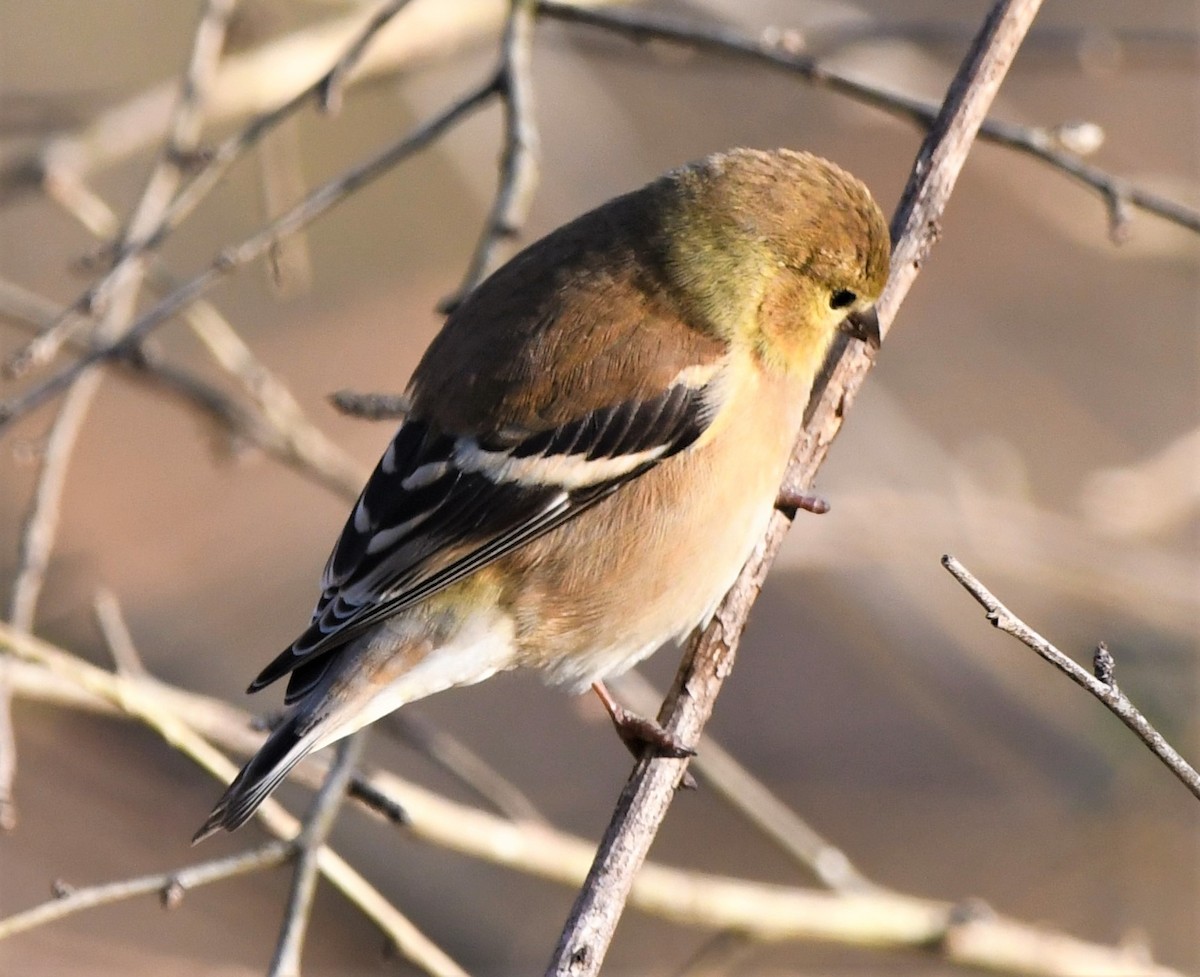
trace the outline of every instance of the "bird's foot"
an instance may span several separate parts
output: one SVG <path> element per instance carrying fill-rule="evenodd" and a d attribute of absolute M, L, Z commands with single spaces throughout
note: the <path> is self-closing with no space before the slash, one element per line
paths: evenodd
<path fill-rule="evenodd" d="M 679 759 L 695 756 L 697 752 L 684 744 L 680 739 L 653 720 L 639 715 L 625 708 L 617 702 L 602 682 L 595 682 L 592 687 L 608 713 L 617 732 L 622 741 L 635 758 L 640 759 L 648 752 L 654 756 Z"/>

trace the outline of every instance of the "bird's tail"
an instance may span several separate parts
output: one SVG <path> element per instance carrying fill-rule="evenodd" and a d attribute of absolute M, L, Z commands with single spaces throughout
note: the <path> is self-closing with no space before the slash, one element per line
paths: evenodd
<path fill-rule="evenodd" d="M 242 825 L 281 782 L 295 765 L 320 744 L 309 723 L 302 723 L 303 713 L 294 713 L 271 733 L 260 749 L 250 760 L 231 783 L 193 839 L 194 845 L 223 828 L 231 831 Z M 310 726 L 302 735 L 301 725 Z"/>

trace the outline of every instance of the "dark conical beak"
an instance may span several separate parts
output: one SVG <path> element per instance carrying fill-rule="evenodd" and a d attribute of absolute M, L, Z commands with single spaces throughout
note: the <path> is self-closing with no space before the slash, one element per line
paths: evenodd
<path fill-rule="evenodd" d="M 880 326 L 876 309 L 872 307 L 851 313 L 842 322 L 840 328 L 850 336 L 866 343 L 873 349 L 879 349 L 881 344 Z"/>

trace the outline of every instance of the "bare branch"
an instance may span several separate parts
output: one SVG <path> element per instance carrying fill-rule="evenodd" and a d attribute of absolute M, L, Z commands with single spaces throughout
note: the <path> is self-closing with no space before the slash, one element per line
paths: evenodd
<path fill-rule="evenodd" d="M 273 124 L 269 117 L 302 93 L 305 104 L 326 80 L 324 65 L 336 65 L 371 27 L 376 12 L 356 4 L 348 14 L 335 16 L 225 59 L 218 74 L 207 117 L 215 124 L 230 125 L 249 116 L 259 118 L 250 127 Z M 80 180 L 155 145 L 164 136 L 176 94 L 174 83 L 162 83 L 143 90 L 75 129 L 58 133 L 26 154 L 19 154 L 0 165 L 0 204 L 36 189 L 67 170 Z M 415 71 L 493 40 L 504 23 L 506 0 L 477 0 L 464 4 L 449 4 L 441 0 L 421 0 L 379 29 L 346 80 L 355 84 Z M 209 155 L 215 163 L 225 162 L 227 142 Z M 607 0 L 588 0 L 592 7 Z"/>
<path fill-rule="evenodd" d="M 302 201 L 239 244 L 225 249 L 214 258 L 208 268 L 167 295 L 139 318 L 119 339 L 90 351 L 78 360 L 16 397 L 0 403 L 0 432 L 12 422 L 58 394 L 88 368 L 102 361 L 130 354 L 151 333 L 195 300 L 226 275 L 265 254 L 276 239 L 300 229 L 358 189 L 384 173 L 413 153 L 423 148 L 494 95 L 494 87 L 490 81 L 468 93 L 437 116 L 379 153 L 311 191 Z"/>
<path fill-rule="evenodd" d="M 190 305 L 182 314 L 219 364 L 238 379 L 257 403 L 247 407 L 196 374 L 140 352 L 119 357 L 114 364 L 125 369 L 131 377 L 181 400 L 219 427 L 233 441 L 251 445 L 344 498 L 354 500 L 368 473 L 305 417 L 285 385 L 259 362 L 227 321 L 208 303 L 202 300 Z M 36 328 L 46 326 L 59 312 L 57 305 L 16 285 L 0 280 L 0 315 Z M 82 336 L 70 340 L 74 349 L 87 351 L 98 344 Z M 153 268 L 150 274 L 156 283 L 158 276 Z"/>
<path fill-rule="evenodd" d="M 225 784 L 231 782 L 238 768 L 179 715 L 180 702 L 203 703 L 204 699 L 182 694 L 154 680 L 131 678 L 103 670 L 0 621 L 0 649 L 39 664 L 63 680 L 90 693 L 122 714 L 143 722 L 173 747 Z M 321 872 L 393 942 L 400 953 L 434 977 L 466 977 L 466 973 L 336 852 L 324 845 L 318 855 Z M 277 837 L 290 841 L 301 832 L 301 823 L 270 797 L 257 809 L 256 819 Z M 220 721 L 217 717 L 230 715 L 229 708 L 219 703 L 208 703 L 202 708 L 207 722 Z M 261 744 L 261 736 L 248 738 L 251 743 Z"/>
<path fill-rule="evenodd" d="M 547 0 L 539 0 L 538 13 L 555 19 L 584 24 L 638 40 L 662 40 L 729 57 L 748 60 L 794 74 L 815 85 L 826 88 L 927 128 L 935 122 L 938 109 L 934 103 L 863 81 L 824 64 L 820 58 L 793 50 L 779 31 L 756 39 L 733 29 L 688 24 L 638 11 L 607 11 Z M 977 137 L 1036 158 L 1100 193 L 1110 214 L 1110 234 L 1123 229 L 1125 205 L 1130 205 L 1200 234 L 1200 211 L 1152 192 L 1085 162 L 1080 154 L 1066 149 L 1057 128 L 1028 127 L 989 118 L 982 120 Z"/>
<path fill-rule="evenodd" d="M 255 848 L 195 864 L 177 870 L 71 890 L 42 904 L 0 919 L 0 940 L 61 919 L 81 911 L 147 894 L 157 894 L 166 908 L 173 908 L 187 891 L 204 885 L 283 864 L 294 854 L 294 844 L 286 841 L 272 840 Z"/>
<path fill-rule="evenodd" d="M 134 643 L 118 599 L 114 593 L 106 588 L 99 588 L 93 598 L 93 612 L 107 644 L 116 669 L 118 673 L 135 677 L 144 677 L 148 674 Z"/>
<path fill-rule="evenodd" d="M 1174 971 L 1154 964 L 1141 950 L 1082 942 L 1053 931 L 997 916 L 976 900 L 959 905 L 880 890 L 842 894 L 765 884 L 678 869 L 647 862 L 634 882 L 629 904 L 647 913 L 682 925 L 740 931 L 756 942 L 813 941 L 853 946 L 905 948 L 964 965 L 1053 977 L 1105 973 L 1114 977 L 1181 977 Z M 405 832 L 427 843 L 575 888 L 584 878 L 595 848 L 592 842 L 537 823 L 518 823 L 453 801 L 378 769 L 356 777 L 353 798 L 390 821 L 403 809 Z M 52 645 L 0 625 L 0 646 L 19 654 L 16 688 L 24 695 L 72 708 L 92 709 L 129 719 L 142 719 L 149 702 L 226 749 L 248 754 L 260 747 L 265 734 L 251 730 L 249 715 L 225 703 L 151 680 L 133 679 L 105 672 Z M 328 772 L 328 758 L 321 754 L 306 759 L 291 775 L 299 782 L 319 788 Z M 268 799 L 264 823 L 270 830 L 295 833 L 299 825 Z"/>
<path fill-rule="evenodd" d="M 451 312 L 499 263 L 501 247 L 517 237 L 528 215 L 538 181 L 539 138 L 535 118 L 531 65 L 535 0 L 510 0 L 511 6 L 501 46 L 501 62 L 496 74 L 496 85 L 504 104 L 504 139 L 497 188 L 491 209 L 459 290 L 439 304 L 440 311 Z"/>
<path fill-rule="evenodd" d="M 839 892 L 862 892 L 879 888 L 855 867 L 845 853 L 821 836 L 711 737 L 705 733 L 690 765 L 724 800 L 762 833 L 830 889 Z M 655 713 L 662 701 L 662 696 L 636 671 L 631 670 L 618 678 L 617 685 L 623 696 L 629 699 L 634 710 L 645 715 Z"/>
<path fill-rule="evenodd" d="M 947 555 L 942 558 L 943 565 L 987 612 L 987 619 L 994 627 L 1016 638 L 1097 698 L 1127 726 L 1172 772 L 1196 797 L 1200 798 L 1200 774 L 1178 753 L 1140 712 L 1112 680 L 1114 661 L 1104 644 L 1099 645 L 1095 657 L 1095 676 L 1089 673 L 1016 616 L 988 590 L 954 557 Z"/>
<path fill-rule="evenodd" d="M 390 714 L 382 720 L 385 729 L 454 777 L 505 817 L 517 822 L 546 823 L 545 818 L 529 798 L 510 781 L 455 737 L 433 725 L 420 721 L 409 710 L 400 710 Z"/>
<path fill-rule="evenodd" d="M 891 227 L 895 246 L 891 277 L 877 307 L 884 337 L 937 234 L 938 222 L 979 127 L 1040 4 L 1040 0 L 1002 0 L 993 7 L 950 86 L 944 104 L 921 148 Z M 546 973 L 555 977 L 579 977 L 598 973 L 632 884 L 669 805 L 687 760 L 641 760 L 621 795 L 586 882 L 575 903 Z M 696 743 L 725 677 L 731 669 L 745 621 L 790 521 L 776 512 L 764 541 L 716 612 L 713 620 L 691 643 L 659 719 L 665 728 L 687 745 Z M 793 459 L 787 485 L 807 488 L 838 430 L 847 407 L 872 365 L 872 354 L 864 348 L 839 357 L 801 438 Z"/>
<path fill-rule="evenodd" d="M 378 33 L 399 13 L 407 6 L 410 0 L 388 0 L 372 16 L 361 32 L 347 48 L 334 65 L 314 86 L 321 108 L 328 113 L 338 113 L 342 105 L 348 76 L 358 65 L 366 49 Z"/>
<path fill-rule="evenodd" d="M 295 843 L 298 855 L 280 935 L 267 977 L 299 977 L 301 955 L 319 872 L 319 854 L 331 831 L 362 752 L 365 734 L 361 731 L 340 741 L 333 761 Z"/>
<path fill-rule="evenodd" d="M 54 422 L 43 457 L 37 488 L 23 527 L 16 578 L 11 594 L 8 617 L 17 626 L 26 630 L 33 628 L 37 603 L 54 543 L 66 473 L 75 444 L 101 380 L 101 373 L 79 370 Z M 197 140 L 207 92 L 218 63 L 228 21 L 237 0 L 208 0 L 194 36 L 190 59 L 183 78 L 179 101 L 172 115 L 166 148 L 152 171 L 123 236 L 124 241 L 136 240 L 154 223 L 174 191 L 179 175 L 178 160 Z M 132 313 L 141 281 L 141 269 L 132 262 L 118 261 L 109 280 L 113 285 L 105 297 L 106 305 L 95 329 L 97 336 L 106 341 L 119 334 Z M 10 824 L 15 816 L 11 789 L 16 768 L 15 740 L 9 728 L 0 727 L 0 748 L 5 752 L 0 761 L 0 823 Z M 12 722 L 7 701 L 0 705 L 0 725 Z M 7 698 L 6 668 L 0 670 L 0 699 Z M 63 330 L 71 327 L 71 314 L 62 317 L 55 329 Z"/>
<path fill-rule="evenodd" d="M 75 313 L 85 310 L 102 314 L 96 331 L 105 339 L 120 332 L 134 307 L 145 267 L 138 260 L 156 231 L 182 178 L 184 160 L 194 153 L 199 141 L 205 106 L 216 74 L 229 21 L 238 0 L 208 0 L 194 36 L 190 58 L 181 82 L 179 97 L 171 117 L 164 146 L 117 245 L 111 271 L 72 305 L 38 338 L 36 346 L 18 351 L 5 366 L 13 374 L 23 372 L 38 358 L 50 357 L 61 345 Z"/>
<path fill-rule="evenodd" d="M 330 395 L 329 400 L 337 410 L 347 415 L 371 421 L 386 420 L 401 420 L 407 417 L 411 411 L 411 403 L 406 396 L 374 393 L 359 393 L 348 390 L 341 390 Z"/>

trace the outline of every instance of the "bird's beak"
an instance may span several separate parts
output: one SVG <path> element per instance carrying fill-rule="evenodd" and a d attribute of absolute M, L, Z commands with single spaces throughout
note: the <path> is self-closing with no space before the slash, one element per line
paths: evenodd
<path fill-rule="evenodd" d="M 842 321 L 840 328 L 850 336 L 866 343 L 873 349 L 879 349 L 881 344 L 880 326 L 876 310 L 873 306 L 868 308 L 853 312 Z"/>

